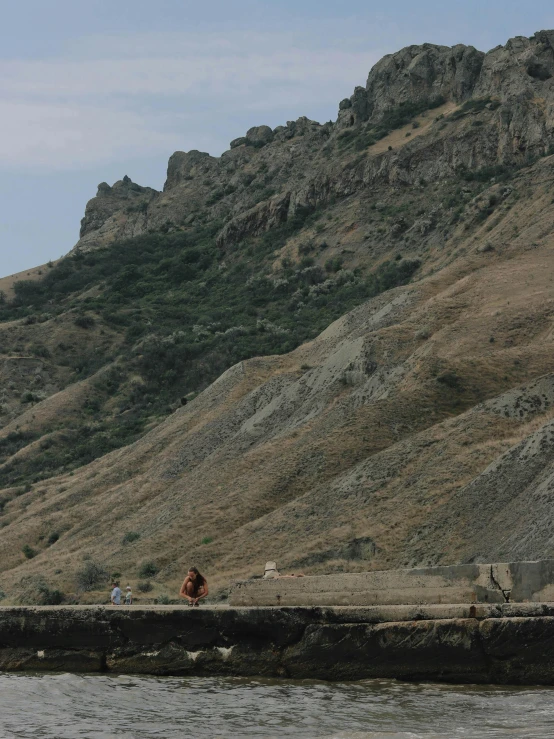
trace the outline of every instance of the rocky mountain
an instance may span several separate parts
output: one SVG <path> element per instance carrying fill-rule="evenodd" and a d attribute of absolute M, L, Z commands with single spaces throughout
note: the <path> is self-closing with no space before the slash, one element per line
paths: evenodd
<path fill-rule="evenodd" d="M 530 39 L 519 37 L 485 54 L 471 47 L 413 46 L 384 58 L 371 70 L 366 84 L 340 103 L 337 121 L 322 125 L 304 118 L 274 129 L 253 127 L 218 159 L 197 151 L 172 155 L 163 193 L 123 179 L 112 186 L 102 183 L 86 208 L 79 242 L 66 258 L 2 285 L 0 360 L 2 428 L 0 432 L 0 586 L 8 601 L 45 601 L 63 597 L 96 600 L 109 572 L 145 585 L 144 599 L 171 594 L 192 559 L 222 590 L 230 577 L 257 575 L 267 559 L 277 559 L 280 569 L 326 572 L 410 565 L 552 556 L 551 518 L 554 376 L 552 367 L 554 179 L 554 32 L 543 30 Z"/>
<path fill-rule="evenodd" d="M 298 208 L 325 206 L 334 198 L 348 196 L 372 186 L 409 186 L 424 181 L 455 177 L 460 171 L 521 162 L 526 157 L 542 155 L 553 142 L 552 79 L 554 72 L 554 32 L 541 31 L 532 38 L 518 37 L 486 54 L 460 44 L 452 48 L 428 44 L 410 47 L 382 59 L 369 73 L 365 88 L 357 87 L 351 97 L 340 102 L 337 122 L 321 125 L 304 117 L 272 130 L 267 126 L 254 127 L 231 143 L 231 148 L 218 159 L 197 151 L 175 153 L 170 159 L 163 193 L 137 186 L 126 177 L 111 187 L 102 182 L 96 197 L 88 203 L 76 249 L 84 251 L 143 233 L 180 229 L 200 220 L 223 220 L 217 239 L 221 248 L 271 229 L 293 217 Z M 392 149 L 377 142 L 411 121 L 425 124 L 412 130 L 408 142 L 392 141 Z M 417 114 L 440 107 L 434 120 L 417 121 Z"/>

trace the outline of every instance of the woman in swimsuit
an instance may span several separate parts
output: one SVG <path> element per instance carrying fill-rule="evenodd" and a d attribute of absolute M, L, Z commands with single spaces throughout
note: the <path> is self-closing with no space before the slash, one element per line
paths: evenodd
<path fill-rule="evenodd" d="M 198 606 L 200 600 L 208 595 L 208 584 L 206 579 L 199 571 L 196 567 L 191 567 L 182 585 L 179 596 L 188 600 L 190 606 Z"/>

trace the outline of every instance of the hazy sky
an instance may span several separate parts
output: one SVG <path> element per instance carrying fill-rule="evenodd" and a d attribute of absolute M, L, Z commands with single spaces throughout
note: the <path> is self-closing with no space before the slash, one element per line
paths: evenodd
<path fill-rule="evenodd" d="M 364 85 L 369 69 L 380 57 L 411 43 L 471 44 L 485 51 L 512 37 L 554 27 L 553 0 L 536 0 L 528 4 L 506 0 L 464 0 L 457 2 L 426 0 L 341 0 L 226 0 L 195 2 L 175 0 L 0 0 L 1 17 L 0 40 L 0 277 L 66 254 L 76 241 L 86 201 L 95 195 L 98 182 L 113 182 L 127 173 L 137 183 L 162 189 L 167 161 L 173 150 L 201 149 L 217 156 L 252 125 L 275 126 L 303 115 L 321 121 L 335 119 L 339 100 L 351 94 L 355 85 Z"/>

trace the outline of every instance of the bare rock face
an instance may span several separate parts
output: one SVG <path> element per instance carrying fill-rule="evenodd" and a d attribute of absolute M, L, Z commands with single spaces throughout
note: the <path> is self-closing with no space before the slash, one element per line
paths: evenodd
<path fill-rule="evenodd" d="M 369 120 L 377 123 L 388 110 L 406 102 L 415 103 L 441 98 L 459 102 L 471 96 L 478 79 L 485 55 L 470 46 L 459 45 L 452 47 L 425 44 L 407 47 L 397 53 L 386 56 L 376 64 L 369 73 L 366 88 L 357 87 L 349 101 L 342 101 L 339 116 L 339 123 L 343 125 L 352 125 L 357 122 Z"/>
<path fill-rule="evenodd" d="M 79 248 L 84 252 L 122 238 L 130 238 L 140 234 L 146 228 L 146 214 L 150 201 L 158 194 L 156 190 L 136 184 L 126 175 L 111 187 L 105 182 L 99 184 L 96 197 L 90 200 L 87 204 L 84 217 L 81 222 Z"/>
<path fill-rule="evenodd" d="M 272 141 L 274 137 L 272 129 L 265 125 L 254 127 L 248 130 L 246 137 L 248 141 L 252 143 L 255 146 L 263 146 Z"/>
<path fill-rule="evenodd" d="M 531 38 L 521 37 L 510 39 L 505 46 L 496 47 L 485 56 L 481 72 L 473 93 L 474 97 L 498 96 L 505 100 L 539 96 L 552 98 L 554 90 L 551 80 L 554 75 L 554 31 L 541 31 Z"/>
<path fill-rule="evenodd" d="M 339 108 L 339 124 L 344 127 L 368 120 L 378 122 L 391 109 L 403 103 L 418 103 L 441 98 L 459 103 L 471 97 L 480 98 L 492 97 L 504 100 L 540 96 L 552 97 L 553 88 L 550 81 L 554 75 L 554 31 L 539 31 L 532 38 L 516 37 L 485 54 L 471 46 L 459 45 L 450 47 L 427 44 L 407 47 L 394 54 L 385 56 L 370 71 L 365 89 L 357 86 L 352 97 L 341 102 Z"/>
<path fill-rule="evenodd" d="M 164 187 L 164 192 L 169 190 L 184 182 L 189 181 L 200 175 L 207 175 L 212 174 L 217 170 L 219 163 L 218 159 L 210 156 L 208 153 L 195 150 L 188 152 L 177 151 L 169 159 L 167 171 L 167 178 Z"/>
<path fill-rule="evenodd" d="M 544 155 L 554 143 L 554 31 L 540 31 L 530 38 L 517 37 L 486 53 L 461 44 L 451 47 L 429 44 L 409 46 L 380 60 L 370 72 L 365 87 L 357 86 L 352 96 L 340 101 L 337 122 L 323 125 L 303 117 L 272 129 L 266 125 L 255 126 L 231 142 L 229 151 L 217 158 L 201 151 L 176 152 L 170 157 L 163 194 L 134 184 L 127 177 L 111 187 L 102 182 L 96 197 L 88 203 L 77 249 L 87 250 L 148 232 L 180 230 L 211 222 L 222 222 L 217 244 L 222 248 L 282 224 L 295 215 L 299 208 L 316 208 L 334 198 L 344 198 L 377 185 L 403 186 L 455 177 L 464 172 L 502 165 L 520 165 L 529 159 Z M 430 112 L 423 130 L 415 120 L 413 129 L 385 144 L 380 142 L 425 110 Z M 346 135 L 357 145 L 345 148 Z M 436 120 L 433 111 L 441 104 Z"/>
<path fill-rule="evenodd" d="M 290 202 L 290 193 L 287 192 L 262 203 L 229 222 L 218 236 L 218 245 L 223 247 L 229 243 L 235 243 L 248 235 L 257 235 L 286 221 Z"/>

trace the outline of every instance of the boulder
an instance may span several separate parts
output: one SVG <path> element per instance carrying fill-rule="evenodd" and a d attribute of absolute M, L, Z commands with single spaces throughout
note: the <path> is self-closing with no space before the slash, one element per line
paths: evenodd
<path fill-rule="evenodd" d="M 248 143 L 255 146 L 263 146 L 273 141 L 274 135 L 272 130 L 269 126 L 264 125 L 250 128 L 247 132 L 246 138 Z"/>

